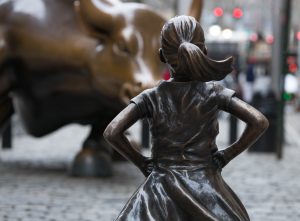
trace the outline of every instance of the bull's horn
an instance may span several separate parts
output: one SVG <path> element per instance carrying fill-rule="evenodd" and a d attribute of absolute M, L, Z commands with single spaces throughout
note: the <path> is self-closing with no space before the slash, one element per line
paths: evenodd
<path fill-rule="evenodd" d="M 190 8 L 188 14 L 188 15 L 193 17 L 198 21 L 200 22 L 202 12 L 203 8 L 203 1 L 205 0 L 193 0 L 190 6 Z"/>
<path fill-rule="evenodd" d="M 98 28 L 101 30 L 109 32 L 112 28 L 114 26 L 113 23 L 117 13 L 115 5 L 116 6 L 117 4 L 121 4 L 121 2 L 117 0 L 79 0 L 80 4 L 79 6 L 82 17 L 90 24 L 96 28 Z"/>

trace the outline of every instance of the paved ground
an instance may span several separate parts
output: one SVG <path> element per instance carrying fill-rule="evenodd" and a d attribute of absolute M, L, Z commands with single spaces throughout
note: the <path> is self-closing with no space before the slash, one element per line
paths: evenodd
<path fill-rule="evenodd" d="M 114 220 L 127 200 L 143 180 L 142 175 L 130 164 L 125 162 L 116 164 L 114 169 L 115 175 L 108 179 L 100 179 L 72 178 L 67 175 L 67 167 L 72 158 L 80 148 L 80 144 L 88 132 L 88 128 L 76 126 L 70 126 L 42 139 L 33 139 L 24 135 L 15 139 L 14 150 L 0 151 L 0 221 L 7 221 L 33 221 L 37 220 L 54 221 L 82 221 L 87 220 L 94 221 L 98 220 L 109 221 Z M 296 125 L 300 119 L 300 115 L 292 114 L 288 119 L 287 131 L 290 136 L 285 146 L 284 159 L 278 162 L 273 154 L 252 154 L 246 153 L 235 160 L 223 171 L 223 176 L 239 196 L 245 205 L 253 221 L 300 221 L 300 171 L 298 167 L 300 154 L 300 125 Z M 227 135 L 224 131 L 219 138 L 219 146 L 225 146 Z M 228 125 L 222 120 L 221 128 L 226 131 Z"/>

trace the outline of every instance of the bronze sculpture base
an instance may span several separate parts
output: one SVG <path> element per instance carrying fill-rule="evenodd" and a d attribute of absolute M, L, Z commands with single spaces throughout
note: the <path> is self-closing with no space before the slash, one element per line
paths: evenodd
<path fill-rule="evenodd" d="M 83 148 L 76 156 L 71 166 L 70 170 L 70 174 L 71 176 L 82 177 L 107 177 L 112 175 L 112 162 L 110 154 L 104 151 L 94 148 Z"/>

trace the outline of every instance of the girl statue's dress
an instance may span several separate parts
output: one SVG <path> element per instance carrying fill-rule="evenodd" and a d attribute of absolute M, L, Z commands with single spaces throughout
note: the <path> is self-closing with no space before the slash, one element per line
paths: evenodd
<path fill-rule="evenodd" d="M 235 194 L 221 177 L 220 171 L 213 162 L 212 155 L 217 149 L 215 140 L 219 132 L 218 121 L 218 113 L 221 108 L 226 109 L 231 98 L 235 92 L 213 83 L 189 82 L 173 82 L 163 81 L 159 86 L 145 91 L 132 100 L 138 107 L 141 117 L 148 117 L 152 138 L 152 156 L 154 160 L 154 169 L 150 175 L 128 202 L 117 220 L 162 221 L 194 221 L 249 220 L 246 210 Z"/>
<path fill-rule="evenodd" d="M 207 53 L 203 31 L 200 25 L 194 18 L 187 16 L 180 16 L 172 19 L 164 25 L 161 35 L 162 47 L 159 51 L 161 61 L 167 64 L 173 78 L 169 81 L 162 81 L 158 86 L 143 92 L 131 100 L 130 104 L 109 124 L 104 133 L 104 137 L 125 157 L 134 163 L 143 173 L 147 178 L 131 198 L 118 217 L 116 221 L 246 221 L 250 220 L 244 207 L 236 195 L 225 182 L 221 175 L 221 169 L 234 158 L 255 142 L 268 126 L 266 118 L 258 111 L 249 105 L 235 97 L 234 92 L 211 81 L 223 79 L 232 69 L 232 57 L 222 61 L 215 61 L 207 57 Z M 240 138 L 224 150 L 218 150 L 215 137 L 219 134 L 218 119 L 219 110 L 227 111 L 245 122 L 247 126 Z M 146 117 L 149 121 L 152 138 L 152 153 L 151 158 L 145 157 L 134 148 L 123 133 L 138 120 Z"/>

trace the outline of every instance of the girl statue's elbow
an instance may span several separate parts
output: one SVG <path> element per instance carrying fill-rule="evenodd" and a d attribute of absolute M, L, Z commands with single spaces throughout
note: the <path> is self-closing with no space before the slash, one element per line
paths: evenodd
<path fill-rule="evenodd" d="M 114 137 L 113 132 L 113 131 L 111 127 L 109 125 L 105 130 L 103 134 L 103 138 L 104 137 L 106 141 L 111 142 L 109 141 L 113 140 L 113 135 Z"/>
<path fill-rule="evenodd" d="M 258 122 L 259 128 L 263 131 L 265 131 L 269 126 L 269 122 L 267 118 L 263 115 L 262 115 L 258 118 Z"/>
<path fill-rule="evenodd" d="M 113 143 L 114 141 L 119 139 L 123 132 L 119 129 L 121 128 L 116 128 L 110 125 L 108 125 L 103 134 L 103 136 L 107 142 L 108 141 L 109 143 Z"/>

